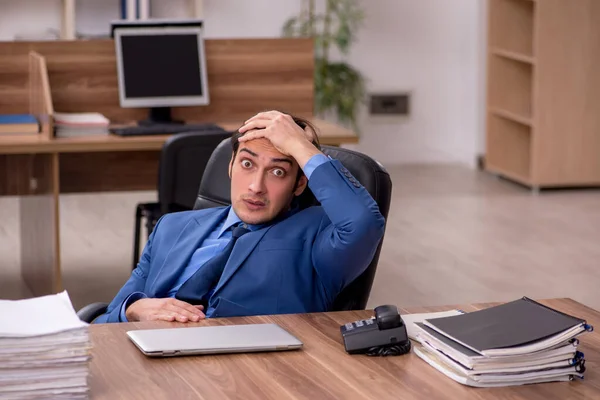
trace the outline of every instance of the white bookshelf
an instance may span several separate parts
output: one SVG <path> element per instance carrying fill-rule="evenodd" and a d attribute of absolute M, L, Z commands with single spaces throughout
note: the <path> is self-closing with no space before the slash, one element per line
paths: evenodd
<path fill-rule="evenodd" d="M 61 39 L 66 40 L 75 40 L 75 28 L 76 24 L 75 5 L 75 0 L 62 0 L 62 8 L 61 31 Z"/>
<path fill-rule="evenodd" d="M 61 0 L 62 5 L 61 22 L 61 27 L 60 31 L 62 40 L 76 40 L 76 14 L 77 0 Z M 188 4 L 188 16 L 191 18 L 202 18 L 204 14 L 204 0 L 187 0 Z M 141 0 L 140 7 L 140 15 L 142 19 L 152 18 L 149 12 L 150 8 L 150 0 Z M 135 15 L 136 4 L 136 0 L 127 0 L 127 15 Z M 20 0 L 24 2 L 28 0 Z"/>

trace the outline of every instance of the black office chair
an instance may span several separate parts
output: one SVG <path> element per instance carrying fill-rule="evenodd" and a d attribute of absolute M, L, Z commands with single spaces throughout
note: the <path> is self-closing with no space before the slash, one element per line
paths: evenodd
<path fill-rule="evenodd" d="M 387 219 L 391 201 L 392 185 L 390 177 L 383 166 L 371 158 L 361 153 L 346 149 L 330 146 L 322 146 L 322 151 L 327 155 L 340 161 L 368 191 L 377 203 L 382 214 Z M 232 149 L 230 141 L 226 140 L 217 147 L 206 166 L 205 174 L 201 182 L 194 209 L 202 209 L 230 204 L 230 181 L 227 167 L 231 158 Z M 331 311 L 364 309 L 368 301 L 378 262 L 383 240 L 382 239 L 370 264 L 366 270 L 340 293 L 335 300 Z M 319 204 L 311 191 L 307 188 L 301 196 L 299 202 L 301 208 Z"/>
<path fill-rule="evenodd" d="M 391 201 L 392 185 L 390 177 L 382 165 L 366 155 L 354 151 L 330 146 L 321 146 L 325 154 L 341 161 L 344 165 L 369 192 L 378 205 L 383 216 L 387 219 Z M 230 140 L 223 140 L 214 151 L 207 164 L 201 182 L 194 208 L 196 210 L 226 205 L 230 205 L 230 180 L 228 174 L 228 165 L 231 159 L 232 149 Z M 332 307 L 332 311 L 365 309 L 371 290 L 383 241 L 383 237 L 373 258 L 365 272 L 352 282 L 337 296 Z M 106 311 L 107 303 L 95 303 L 82 308 L 78 313 L 80 319 L 89 322 Z M 318 203 L 308 188 L 299 199 L 301 209 Z"/>
<path fill-rule="evenodd" d="M 193 209 L 198 189 L 205 167 L 215 148 L 225 139 L 229 138 L 233 134 L 220 128 L 208 131 L 184 133 L 171 136 L 162 147 L 159 164 L 158 179 L 158 202 L 137 204 L 135 214 L 135 226 L 132 269 L 136 268 L 140 255 L 140 243 L 142 219 L 145 219 L 147 235 L 151 233 L 159 218 L 166 213 L 189 210 Z"/>

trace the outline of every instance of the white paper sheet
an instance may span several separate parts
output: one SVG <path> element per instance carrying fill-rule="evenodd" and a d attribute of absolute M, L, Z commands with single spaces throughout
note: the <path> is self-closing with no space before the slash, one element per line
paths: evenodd
<path fill-rule="evenodd" d="M 78 318 L 66 291 L 57 294 L 21 300 L 0 300 L 0 338 L 5 337 L 27 337 L 47 335 L 86 327 L 89 325 Z"/>
<path fill-rule="evenodd" d="M 414 324 L 418 322 L 423 323 L 425 319 L 430 319 L 446 317 L 454 316 L 463 314 L 464 312 L 457 310 L 449 310 L 451 311 L 437 312 L 428 313 L 408 314 L 403 314 L 402 318 L 406 326 L 409 338 L 414 340 L 418 340 L 416 336 L 419 330 Z"/>

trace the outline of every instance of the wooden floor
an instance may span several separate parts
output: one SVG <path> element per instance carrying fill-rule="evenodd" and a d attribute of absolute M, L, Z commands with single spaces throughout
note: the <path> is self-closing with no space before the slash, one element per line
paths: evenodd
<path fill-rule="evenodd" d="M 576 190 L 543 192 L 538 196 L 521 187 L 486 174 L 456 165 L 405 165 L 389 169 L 394 185 L 393 201 L 378 270 L 369 303 L 370 307 L 388 303 L 404 306 L 435 305 L 511 300 L 525 295 L 536 298 L 569 297 L 595 308 L 600 308 L 600 190 Z M 137 193 L 66 195 L 61 198 L 61 227 L 63 280 L 76 308 L 93 301 L 109 301 L 128 277 L 130 270 L 135 203 L 155 200 L 155 194 L 150 192 Z M 0 298 L 19 298 L 31 296 L 22 283 L 17 266 L 19 257 L 18 202 L 16 198 L 0 197 Z"/>

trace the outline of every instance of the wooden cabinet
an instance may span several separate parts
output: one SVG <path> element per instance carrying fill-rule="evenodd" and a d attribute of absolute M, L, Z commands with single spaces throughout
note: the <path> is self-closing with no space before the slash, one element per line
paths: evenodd
<path fill-rule="evenodd" d="M 600 0 L 488 0 L 487 114 L 486 153 L 485 159 L 487 170 L 534 188 L 581 186 L 600 186 Z"/>

